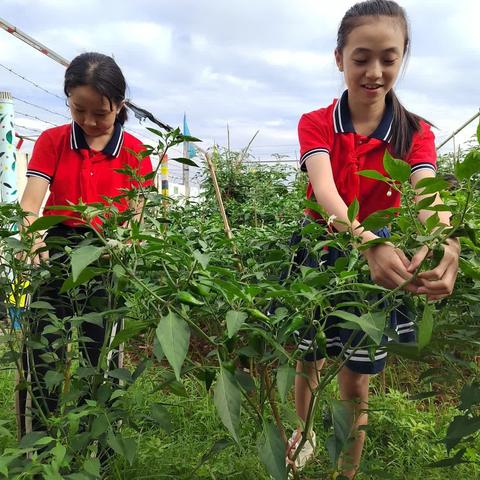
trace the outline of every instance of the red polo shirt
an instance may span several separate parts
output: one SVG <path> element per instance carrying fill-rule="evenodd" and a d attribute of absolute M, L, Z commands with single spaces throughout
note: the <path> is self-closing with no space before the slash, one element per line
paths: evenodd
<path fill-rule="evenodd" d="M 126 191 L 138 186 L 137 182 L 129 175 L 116 171 L 130 166 L 142 176 L 152 172 L 151 158 L 146 157 L 140 161 L 126 149 L 138 152 L 144 150 L 142 143 L 124 130 L 120 123 L 115 124 L 112 137 L 101 153 L 90 149 L 85 139 L 83 131 L 76 123 L 69 124 L 49 129 L 43 132 L 35 143 L 33 153 L 28 165 L 27 176 L 41 177 L 50 183 L 50 194 L 46 203 L 43 215 L 65 215 L 79 217 L 77 213 L 70 210 L 52 210 L 47 207 L 81 203 L 88 204 L 100 202 L 108 204 L 104 197 L 115 197 L 122 194 Z M 128 201 L 123 198 L 113 204 L 121 211 L 128 209 Z M 66 220 L 65 225 L 80 226 L 83 222 L 78 220 Z M 154 180 L 144 181 L 144 187 L 152 185 Z M 98 225 L 102 222 L 97 217 L 92 223 Z"/>
<path fill-rule="evenodd" d="M 339 101 L 335 100 L 330 106 L 303 115 L 300 120 L 298 130 L 301 153 L 300 165 L 302 170 L 306 171 L 306 160 L 312 155 L 319 153 L 327 153 L 330 157 L 334 180 L 339 193 L 346 204 L 350 205 L 355 198 L 359 200 L 360 208 L 358 218 L 360 222 L 373 212 L 401 205 L 398 191 L 391 191 L 391 195 L 386 195 L 390 188 L 383 182 L 356 175 L 359 170 L 375 170 L 385 176 L 389 176 L 383 167 L 383 158 L 386 148 L 392 154 L 392 147 L 390 143 L 393 118 L 393 108 L 391 102 L 387 102 L 383 118 L 374 132 L 369 136 L 358 135 L 354 130 L 348 104 L 348 90 L 346 90 Z M 413 135 L 412 146 L 404 161 L 410 164 L 412 173 L 424 169 L 436 170 L 436 153 L 433 134 L 428 123 L 420 121 L 421 129 Z M 313 199 L 313 190 L 310 181 L 307 188 L 307 199 Z M 309 209 L 306 213 L 314 218 L 318 219 L 319 215 Z"/>

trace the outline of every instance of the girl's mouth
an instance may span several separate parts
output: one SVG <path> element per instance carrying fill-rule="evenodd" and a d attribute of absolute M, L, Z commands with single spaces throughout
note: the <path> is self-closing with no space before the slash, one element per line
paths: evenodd
<path fill-rule="evenodd" d="M 368 90 L 373 91 L 378 89 L 382 86 L 381 85 L 375 84 L 370 84 L 372 85 L 366 84 L 362 87 Z"/>

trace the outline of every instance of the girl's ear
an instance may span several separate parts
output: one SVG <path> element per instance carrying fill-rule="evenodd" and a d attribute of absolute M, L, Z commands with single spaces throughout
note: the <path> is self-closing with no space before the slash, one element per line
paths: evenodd
<path fill-rule="evenodd" d="M 120 113 L 125 106 L 125 102 L 124 99 L 121 103 L 116 106 L 117 111 L 116 114 L 117 116 Z"/>
<path fill-rule="evenodd" d="M 341 52 L 337 49 L 335 49 L 334 53 L 337 66 L 340 72 L 343 72 L 343 56 Z"/>

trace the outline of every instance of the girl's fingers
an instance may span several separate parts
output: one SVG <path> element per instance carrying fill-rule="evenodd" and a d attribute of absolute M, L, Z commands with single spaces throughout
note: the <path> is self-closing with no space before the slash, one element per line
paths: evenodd
<path fill-rule="evenodd" d="M 408 269 L 410 265 L 410 261 L 405 254 L 401 249 L 396 248 L 395 251 L 395 252 L 403 264 L 406 269 Z"/>
<path fill-rule="evenodd" d="M 412 258 L 412 259 L 408 268 L 408 272 L 412 273 L 417 269 L 428 254 L 429 252 L 428 247 L 424 246 L 422 246 L 416 253 Z"/>
<path fill-rule="evenodd" d="M 425 293 L 428 295 L 441 295 L 446 296 L 451 294 L 453 290 L 458 270 L 453 264 L 452 267 L 446 270 L 444 277 L 437 281 L 433 281 L 423 280 L 423 285 L 418 289 L 419 293 Z"/>

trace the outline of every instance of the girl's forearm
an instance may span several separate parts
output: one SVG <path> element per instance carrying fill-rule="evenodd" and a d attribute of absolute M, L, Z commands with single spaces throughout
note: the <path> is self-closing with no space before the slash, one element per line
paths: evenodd
<path fill-rule="evenodd" d="M 361 238 L 364 243 L 379 237 L 372 232 L 364 229 L 356 219 L 351 223 L 348 218 L 348 207 L 338 192 L 334 181 L 328 156 L 323 154 L 315 155 L 308 159 L 306 163 L 310 181 L 314 191 L 315 199 L 319 204 L 333 220 L 332 223 L 336 230 L 341 232 L 346 231 L 351 231 L 356 236 Z"/>

